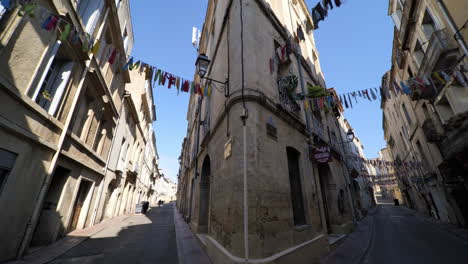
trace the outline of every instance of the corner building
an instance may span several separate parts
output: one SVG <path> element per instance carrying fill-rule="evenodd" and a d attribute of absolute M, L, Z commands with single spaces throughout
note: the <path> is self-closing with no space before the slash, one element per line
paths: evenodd
<path fill-rule="evenodd" d="M 187 117 L 188 122 L 187 135 L 182 146 L 180 161 L 178 196 L 178 208 L 205 245 L 207 251 L 214 263 L 234 263 L 247 261 L 262 261 L 266 263 L 312 263 L 328 251 L 327 234 L 334 233 L 341 234 L 351 232 L 355 218 L 353 200 L 356 192 L 350 190 L 350 180 L 340 142 L 345 140 L 344 132 L 337 119 L 342 115 L 341 105 L 328 110 L 313 111 L 302 102 L 294 100 L 283 86 L 278 84 L 278 80 L 296 75 L 298 84 L 294 88 L 294 93 L 305 93 L 309 85 L 320 86 L 325 94 L 333 94 L 326 86 L 321 70 L 312 32 L 312 19 L 304 1 L 256 0 L 244 1 L 210 0 L 200 41 L 199 53 L 207 56 L 211 62 L 205 77 L 224 82 L 227 76 L 228 95 L 223 84 L 212 83 L 211 96 L 191 95 Z M 320 164 L 311 158 L 312 149 L 319 146 L 331 147 L 332 162 Z M 210 84 L 196 73 L 195 80 L 205 86 Z M 294 40 L 300 26 L 304 34 L 299 41 Z M 280 50 L 289 45 L 293 48 L 283 56 Z M 241 117 L 245 112 L 248 116 L 244 125 Z M 248 236 L 244 235 L 248 227 Z"/>

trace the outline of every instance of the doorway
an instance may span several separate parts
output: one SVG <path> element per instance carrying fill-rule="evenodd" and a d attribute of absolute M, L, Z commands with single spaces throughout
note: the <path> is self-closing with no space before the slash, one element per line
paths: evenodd
<path fill-rule="evenodd" d="M 322 197 L 325 217 L 327 230 L 328 233 L 331 233 L 330 213 L 329 202 L 330 198 L 328 195 L 328 187 L 331 183 L 331 175 L 329 166 L 326 164 L 319 164 L 318 167 L 321 192 Z"/>
<path fill-rule="evenodd" d="M 81 214 L 89 193 L 90 193 L 92 182 L 84 180 L 81 180 L 80 186 L 77 195 L 73 209 L 73 212 L 69 229 L 69 233 L 77 229 Z"/>
<path fill-rule="evenodd" d="M 200 182 L 200 204 L 199 208 L 198 227 L 198 233 L 208 233 L 209 204 L 210 188 L 210 181 L 211 171 L 210 160 L 209 156 L 206 156 L 203 162 L 201 175 Z"/>
<path fill-rule="evenodd" d="M 43 204 L 41 213 L 31 242 L 30 247 L 34 247 L 46 245 L 53 243 L 55 240 L 59 239 L 65 235 L 65 230 L 63 225 L 61 222 L 61 217 L 59 213 L 59 202 L 65 185 L 70 174 L 70 170 L 58 166 L 55 171 L 52 177 L 52 181 Z"/>

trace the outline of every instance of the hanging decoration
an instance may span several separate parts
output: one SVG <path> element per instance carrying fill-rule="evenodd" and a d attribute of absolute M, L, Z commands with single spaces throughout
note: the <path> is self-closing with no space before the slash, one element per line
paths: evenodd
<path fill-rule="evenodd" d="M 314 111 L 324 109 L 328 110 L 340 105 L 346 108 L 353 108 L 362 99 L 372 101 L 380 101 L 381 97 L 390 98 L 399 94 L 406 94 L 416 98 L 428 98 L 436 93 L 438 87 L 452 81 L 457 85 L 467 87 L 468 81 L 465 74 L 454 68 L 442 70 L 416 77 L 403 81 L 393 83 L 393 89 L 386 87 L 374 87 L 338 95 L 330 95 L 325 88 L 307 83 L 307 94 L 294 94 L 292 87 L 296 87 L 298 82 L 297 77 L 283 80 L 277 82 L 289 86 L 288 93 L 293 100 L 309 100 L 305 106 Z M 118 62 L 123 65 L 122 70 L 137 70 L 145 74 L 145 78 L 170 89 L 176 86 L 177 94 L 181 92 L 197 94 L 202 97 L 211 97 L 213 84 L 209 82 L 205 85 L 200 82 L 196 82 L 179 77 L 160 68 L 150 65 L 139 60 L 135 62 L 133 57 L 126 59 L 128 55 L 120 53 L 111 43 L 104 48 L 103 57 L 111 64 Z M 43 29 L 50 32 L 56 29 L 59 34 L 58 39 L 62 41 L 69 41 L 73 44 L 77 44 L 81 40 L 82 51 L 86 53 L 97 54 L 101 48 L 101 40 L 93 39 L 89 34 L 74 26 L 58 15 L 53 13 L 46 8 L 27 0 L 20 0 L 18 15 L 38 19 Z M 297 51 L 297 43 L 290 38 L 281 46 L 276 49 L 273 55 L 268 61 L 270 72 L 272 75 L 279 66 L 290 62 L 290 54 Z M 312 15 L 314 22 L 326 17 L 328 10 L 333 8 L 332 0 L 324 0 L 313 9 Z M 4 7 L 10 10 L 14 8 L 14 2 L 3 0 Z M 297 35 L 299 36 L 296 40 L 303 40 L 302 26 L 298 24 Z M 335 6 L 339 7 L 343 3 L 339 0 L 334 0 Z M 316 27 L 317 28 L 318 23 L 314 23 Z"/>

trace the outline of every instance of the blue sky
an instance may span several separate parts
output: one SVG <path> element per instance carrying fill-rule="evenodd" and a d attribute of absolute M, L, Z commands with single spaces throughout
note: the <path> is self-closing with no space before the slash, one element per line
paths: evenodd
<path fill-rule="evenodd" d="M 319 27 L 314 33 L 322 67 L 328 87 L 335 87 L 339 93 L 349 92 L 379 86 L 382 75 L 390 68 L 393 31 L 392 21 L 387 15 L 387 1 L 368 1 L 348 0 L 341 7 L 330 10 L 326 20 L 320 22 Z M 131 7 L 135 41 L 133 56 L 147 63 L 163 69 L 183 78 L 192 79 L 194 72 L 194 64 L 197 54 L 191 43 L 192 26 L 202 27 L 207 4 L 207 0 L 136 1 L 132 0 Z M 154 91 L 157 119 L 155 126 L 157 145 L 160 158 L 160 166 L 169 178 L 176 182 L 178 169 L 178 162 L 182 141 L 186 133 L 186 118 L 188 95 L 183 93 L 178 96 L 175 89 L 156 87 Z M 382 118 L 379 101 L 370 102 L 362 100 L 352 109 L 347 109 L 345 114 L 365 147 L 364 151 L 368 158 L 376 157 L 378 152 L 385 144 L 383 139 Z M 306 0 L 310 10 L 319 0 Z"/>

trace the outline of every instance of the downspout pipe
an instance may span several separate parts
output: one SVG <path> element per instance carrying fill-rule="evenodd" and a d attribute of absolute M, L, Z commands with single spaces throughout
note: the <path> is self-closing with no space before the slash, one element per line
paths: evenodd
<path fill-rule="evenodd" d="M 460 33 L 460 30 L 457 28 L 455 23 L 450 15 L 447 8 L 443 2 L 442 0 L 438 0 L 436 1 L 441 11 L 441 12 L 446 20 L 448 25 L 455 35 L 454 36 L 455 40 L 459 43 L 460 47 L 462 48 L 465 55 L 466 56 L 468 56 L 468 49 L 463 37 Z"/>

